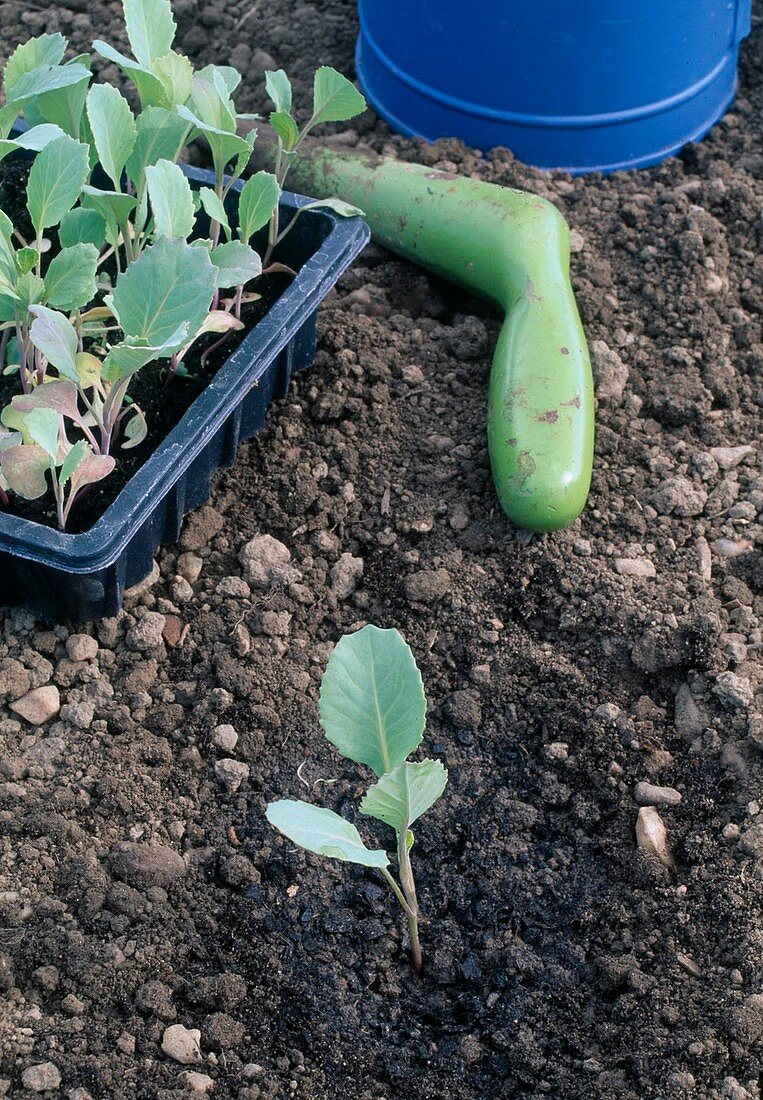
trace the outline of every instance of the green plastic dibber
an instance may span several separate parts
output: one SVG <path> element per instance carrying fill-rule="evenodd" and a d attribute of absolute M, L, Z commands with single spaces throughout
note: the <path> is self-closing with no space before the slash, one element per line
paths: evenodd
<path fill-rule="evenodd" d="M 497 303 L 507 312 L 493 358 L 488 401 L 488 444 L 494 483 L 500 504 L 515 524 L 534 531 L 552 531 L 569 525 L 583 510 L 590 486 L 593 459 L 594 401 L 590 359 L 569 277 L 569 228 L 554 204 L 531 194 L 389 158 L 334 150 L 315 145 L 307 147 L 296 159 L 289 176 L 289 187 L 320 198 L 336 196 L 364 210 L 374 238 L 386 247 L 441 276 Z"/>

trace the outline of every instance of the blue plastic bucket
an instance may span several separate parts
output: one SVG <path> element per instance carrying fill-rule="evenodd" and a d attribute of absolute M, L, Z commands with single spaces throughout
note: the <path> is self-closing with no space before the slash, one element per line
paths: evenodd
<path fill-rule="evenodd" d="M 735 93 L 739 42 L 750 30 L 751 0 L 472 0 L 359 0 L 361 30 L 356 54 L 359 80 L 374 109 L 397 131 L 431 140 L 452 135 L 479 149 L 507 146 L 518 159 L 546 168 L 558 167 L 576 173 L 634 168 L 656 163 L 703 136 L 731 104 Z"/>

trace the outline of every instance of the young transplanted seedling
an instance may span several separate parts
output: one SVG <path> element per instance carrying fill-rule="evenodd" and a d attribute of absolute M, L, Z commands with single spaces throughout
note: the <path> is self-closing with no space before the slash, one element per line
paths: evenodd
<path fill-rule="evenodd" d="M 411 762 L 407 759 L 421 742 L 425 725 L 426 701 L 421 676 L 411 650 L 397 630 L 366 626 L 356 633 L 341 638 L 331 656 L 322 680 L 319 703 L 321 724 L 328 740 L 348 759 L 367 765 L 378 777 L 359 805 L 360 813 L 380 820 L 395 830 L 399 883 L 390 871 L 387 852 L 367 849 L 355 826 L 331 810 L 302 801 L 282 800 L 268 804 L 266 815 L 269 822 L 291 840 L 312 853 L 380 870 L 406 915 L 410 936 L 413 966 L 418 972 L 423 966 L 418 924 L 420 916 L 411 858 L 414 836 L 410 826 L 444 793 L 448 772 L 438 760 Z"/>

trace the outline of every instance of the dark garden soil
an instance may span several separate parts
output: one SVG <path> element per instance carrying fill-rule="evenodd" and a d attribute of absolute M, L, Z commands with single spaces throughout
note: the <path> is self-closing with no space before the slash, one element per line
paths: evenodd
<path fill-rule="evenodd" d="M 529 539 L 509 525 L 492 498 L 484 438 L 486 380 L 497 323 L 481 307 L 372 245 L 321 309 L 317 363 L 269 413 L 266 429 L 219 478 L 211 503 L 188 518 L 180 545 L 161 551 L 155 576 L 129 597 L 122 615 L 77 632 L 46 629 L 23 610 L 2 618 L 0 753 L 0 1093 L 26 1100 L 47 1080 L 67 1099 L 195 1096 L 327 1100 L 483 1100 L 494 1097 L 759 1098 L 763 1029 L 762 563 L 754 545 L 763 530 L 761 319 L 763 36 L 759 23 L 743 51 L 740 100 L 705 143 L 652 170 L 604 179 L 540 175 L 498 150 L 483 160 L 455 141 L 428 148 L 394 137 L 369 114 L 341 139 L 549 195 L 573 225 L 573 278 L 595 358 L 599 398 L 597 456 L 592 498 L 582 519 L 565 533 Z M 269 798 L 305 796 L 348 814 L 368 777 L 340 760 L 321 738 L 316 713 L 317 681 L 335 639 L 366 621 L 402 629 L 419 659 L 431 705 L 426 749 L 450 768 L 449 791 L 418 829 L 416 846 L 428 968 L 420 979 L 409 971 L 399 917 L 374 875 L 304 856 L 267 827 L 262 814 Z M 302 103 L 312 68 L 327 61 L 351 73 L 355 24 L 352 0 L 177 1 L 182 46 L 199 61 L 231 61 L 247 72 L 244 109 L 261 107 L 260 72 L 279 63 L 296 74 Z M 118 5 L 70 0 L 68 6 L 1 4 L 3 44 L 59 25 L 79 48 L 110 29 Z M 670 869 L 645 858 L 635 846 L 638 782 L 677 790 L 681 803 L 659 807 L 673 853 Z M 171 1024 L 200 1031 L 201 1061 L 185 1066 L 161 1049 Z M 52 719 L 42 728 L 17 717 L 12 702 L 38 686 Z M 289 547 L 291 572 L 274 585 L 262 556 L 264 534 Z"/>

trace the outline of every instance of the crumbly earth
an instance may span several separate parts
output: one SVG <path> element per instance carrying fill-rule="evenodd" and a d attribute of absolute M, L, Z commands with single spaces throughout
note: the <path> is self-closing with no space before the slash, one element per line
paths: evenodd
<path fill-rule="evenodd" d="M 369 113 L 343 139 L 550 196 L 573 225 L 575 287 L 594 355 L 599 397 L 596 471 L 589 508 L 567 532 L 530 539 L 507 523 L 492 497 L 484 439 L 486 381 L 497 322 L 482 307 L 372 245 L 321 310 L 316 364 L 269 413 L 266 429 L 219 478 L 210 504 L 188 518 L 180 545 L 161 551 L 156 572 L 113 621 L 52 629 L 19 609 L 3 616 L 0 637 L 0 1095 L 99 1098 L 256 1098 L 478 1100 L 495 1097 L 758 1098 L 763 1034 L 763 813 L 761 808 L 763 564 L 754 544 L 763 530 L 761 308 L 763 37 L 759 23 L 743 51 L 740 99 L 705 143 L 648 172 L 576 180 L 526 169 L 501 149 L 483 159 L 453 140 L 428 148 L 394 137 Z M 263 822 L 268 799 L 305 796 L 350 815 L 368 776 L 330 751 L 317 726 L 316 688 L 332 642 L 365 621 L 401 628 L 419 659 L 431 705 L 426 750 L 450 768 L 449 791 L 416 832 L 427 969 L 419 979 L 409 969 L 399 913 L 372 875 L 296 852 Z M 259 74 L 278 63 L 295 73 L 302 103 L 314 65 L 328 61 L 351 73 L 355 21 L 352 1 L 176 0 L 182 46 L 199 61 L 231 61 L 246 71 L 247 107 L 262 107 Z M 2 44 L 60 25 L 78 49 L 113 25 L 117 4 L 71 0 L 65 5 L 2 3 Z M 669 867 L 636 847 L 637 783 L 673 789 L 638 795 L 657 806 L 671 851 Z M 278 540 L 292 556 L 278 572 L 263 534 Z"/>

